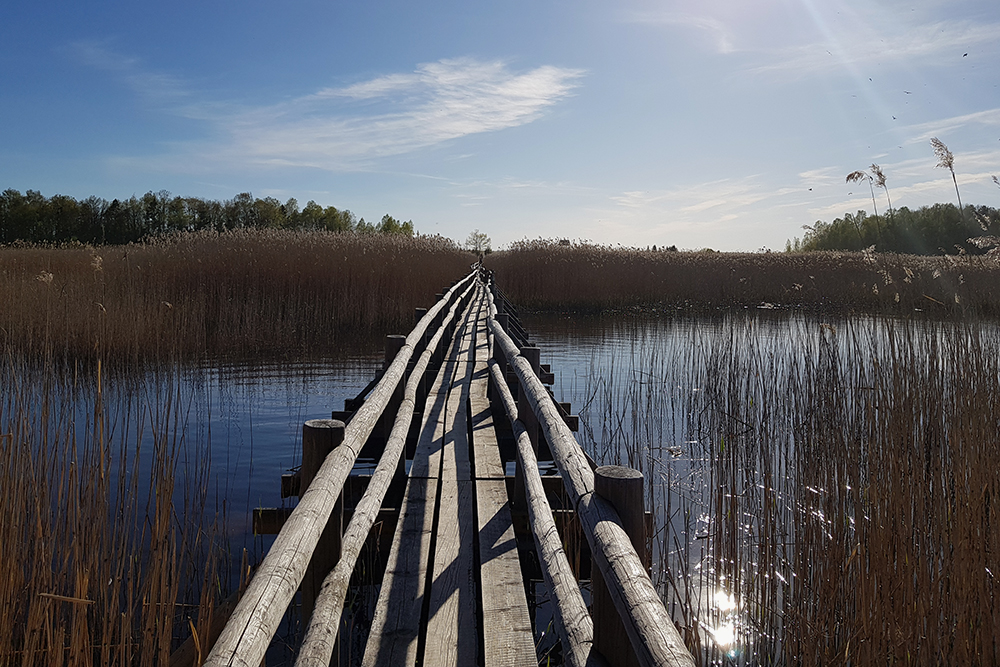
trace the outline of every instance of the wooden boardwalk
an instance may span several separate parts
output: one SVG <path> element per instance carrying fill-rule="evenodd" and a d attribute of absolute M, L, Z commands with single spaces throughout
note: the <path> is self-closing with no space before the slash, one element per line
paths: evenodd
<path fill-rule="evenodd" d="M 694 665 L 649 579 L 640 484 L 628 471 L 595 469 L 574 440 L 566 407 L 554 403 L 542 380 L 549 375 L 487 273 L 478 267 L 424 313 L 409 336 L 390 339 L 384 373 L 336 420 L 313 420 L 304 425 L 302 475 L 287 486 L 301 498 L 289 517 L 280 517 L 281 531 L 206 659 L 207 664 L 259 666 L 279 623 L 300 587 L 303 617 L 309 619 L 295 665 L 337 665 L 337 632 L 357 562 L 378 521 L 394 527 L 374 614 L 367 632 L 362 664 L 367 667 L 538 665 L 532 619 L 534 590 L 529 573 L 539 571 L 548 592 L 564 665 Z M 560 531 L 549 502 L 559 496 L 574 512 L 594 564 L 594 607 L 588 608 L 567 552 L 572 536 Z M 557 495 L 542 481 L 537 462 L 539 450 L 551 455 L 563 481 Z M 379 457 L 377 468 L 360 486 L 350 474 L 361 452 Z M 638 509 L 626 501 L 628 488 L 639 489 Z M 507 475 L 508 462 L 515 462 L 517 475 Z"/>

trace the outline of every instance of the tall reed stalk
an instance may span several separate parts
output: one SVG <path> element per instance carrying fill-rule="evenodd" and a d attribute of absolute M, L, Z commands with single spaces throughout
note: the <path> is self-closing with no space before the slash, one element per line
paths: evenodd
<path fill-rule="evenodd" d="M 149 393 L 109 391 L 103 360 L 98 359 L 94 374 L 49 358 L 33 359 L 5 344 L 0 379 L 5 390 L 0 407 L 0 497 L 4 498 L 5 513 L 0 529 L 0 664 L 144 665 L 167 664 L 180 619 L 206 629 L 217 594 L 202 595 L 204 579 L 213 585 L 218 551 L 214 517 L 206 513 L 207 465 L 186 471 L 179 464 L 184 417 L 175 399 L 176 375 L 159 371 L 157 377 L 138 380 Z"/>
<path fill-rule="evenodd" d="M 224 519 L 209 505 L 210 453 L 188 439 L 187 418 L 192 407 L 181 388 L 180 374 L 190 361 L 328 356 L 358 346 L 357 340 L 411 324 L 415 306 L 426 306 L 440 287 L 467 272 L 470 256 L 442 239 L 352 235 L 312 232 L 244 231 L 182 234 L 147 244 L 112 247 L 0 247 L 0 474 L 5 513 L 0 534 L 0 665 L 164 665 L 183 635 L 206 639 L 214 608 L 227 591 Z"/>
<path fill-rule="evenodd" d="M 440 239 L 261 230 L 180 234 L 146 244 L 95 248 L 0 247 L 0 334 L 16 348 L 38 354 L 50 344 L 57 355 L 84 360 L 104 352 L 114 359 L 147 360 L 227 355 L 248 358 L 329 354 L 353 345 L 357 337 L 410 325 L 415 307 L 431 303 L 437 290 L 468 271 L 471 255 Z"/>
<path fill-rule="evenodd" d="M 1000 661 L 1000 610 L 996 603 L 1000 547 L 996 496 L 1000 483 L 1000 330 L 995 323 L 856 318 L 827 322 L 811 317 L 736 316 L 698 322 L 681 318 L 613 332 L 614 341 L 629 340 L 607 358 L 595 356 L 585 395 L 583 441 L 603 462 L 625 461 L 646 474 L 657 519 L 654 574 L 692 649 L 707 664 L 994 664 Z"/>

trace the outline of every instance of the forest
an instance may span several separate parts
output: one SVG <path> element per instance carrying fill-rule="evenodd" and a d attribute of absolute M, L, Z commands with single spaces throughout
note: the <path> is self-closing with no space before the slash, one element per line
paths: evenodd
<path fill-rule="evenodd" d="M 1000 244 L 1000 210 L 985 206 L 965 206 L 962 210 L 949 203 L 922 207 L 916 210 L 903 207 L 891 211 L 889 215 L 869 215 L 863 210 L 837 218 L 831 222 L 818 221 L 814 224 L 804 226 L 805 236 L 787 241 L 785 250 L 791 252 L 829 250 L 857 251 L 874 247 L 874 251 L 921 255 L 962 254 L 982 254 L 996 249 Z"/>
<path fill-rule="evenodd" d="M 376 224 L 358 218 L 349 210 L 322 206 L 311 200 L 302 208 L 293 197 L 284 203 L 272 197 L 258 198 L 245 192 L 223 201 L 177 196 L 163 190 L 111 201 L 94 196 L 79 201 L 67 195 L 44 196 L 38 191 L 28 190 L 23 194 L 14 188 L 0 192 L 0 244 L 19 242 L 49 244 L 76 242 L 95 245 L 113 245 L 131 243 L 174 232 L 209 230 L 220 232 L 237 229 L 295 229 L 414 236 L 413 221 L 402 222 L 387 214 Z"/>

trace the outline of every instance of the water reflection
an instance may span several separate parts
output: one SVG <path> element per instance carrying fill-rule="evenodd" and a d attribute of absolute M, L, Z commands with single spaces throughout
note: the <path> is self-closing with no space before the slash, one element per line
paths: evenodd
<path fill-rule="evenodd" d="M 995 432 L 979 428 L 977 414 L 997 414 L 992 393 L 979 386 L 980 381 L 996 388 L 999 335 L 996 323 L 955 324 L 862 317 L 844 318 L 755 310 L 716 315 L 577 319 L 526 315 L 523 322 L 555 373 L 554 394 L 580 415 L 579 441 L 599 463 L 622 463 L 641 470 L 647 479 L 647 502 L 655 514 L 652 576 L 689 645 L 702 646 L 702 663 L 747 664 L 793 662 L 818 664 L 847 650 L 849 633 L 877 632 L 880 621 L 854 626 L 888 600 L 876 591 L 871 552 L 881 553 L 884 582 L 895 576 L 897 590 L 912 590 L 917 581 L 938 581 L 951 568 L 952 510 L 925 513 L 925 508 L 938 506 L 942 487 L 953 488 L 950 475 L 966 480 L 971 470 L 953 460 L 956 445 L 945 434 L 968 434 L 963 450 L 972 462 L 997 441 Z M 992 590 L 993 578 L 982 570 L 960 570 L 974 592 Z M 939 532 L 921 540 L 925 560 L 915 560 L 908 545 L 918 523 Z M 968 541 L 970 563 L 995 558 L 979 537 Z M 910 517 L 893 544 L 877 537 L 878 531 L 898 524 L 900 516 Z M 1000 483 L 992 466 L 982 483 Z M 788 628 L 795 628 L 791 647 L 785 645 Z M 951 613 L 966 614 L 966 604 Z"/>

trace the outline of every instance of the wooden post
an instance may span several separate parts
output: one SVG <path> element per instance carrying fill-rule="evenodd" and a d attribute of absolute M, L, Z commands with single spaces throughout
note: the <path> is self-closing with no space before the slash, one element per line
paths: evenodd
<path fill-rule="evenodd" d="M 301 585 L 302 597 L 302 612 L 303 624 L 307 623 L 312 611 L 323 580 L 328 572 L 334 567 L 339 559 L 343 511 L 342 500 L 338 500 L 315 550 Z M 345 422 L 329 419 L 308 420 L 303 426 L 301 475 L 300 490 L 304 494 L 328 454 L 343 442 L 345 429 Z"/>
<path fill-rule="evenodd" d="M 637 470 L 623 466 L 601 466 L 594 472 L 594 492 L 613 505 L 621 520 L 622 526 L 643 563 L 648 568 L 649 558 L 646 540 L 643 486 L 643 474 Z M 639 663 L 627 634 L 598 567 L 593 567 L 592 572 L 592 615 L 594 626 L 594 646 L 608 661 L 612 667 L 638 667 Z"/>
<path fill-rule="evenodd" d="M 425 332 L 414 351 L 414 355 L 419 355 L 425 348 L 426 342 L 430 337 L 431 334 Z M 419 323 L 423 317 L 427 314 L 428 310 L 427 308 L 421 308 L 417 307 L 414 312 L 414 324 Z"/>
<path fill-rule="evenodd" d="M 434 352 L 431 363 L 435 371 L 442 365 L 445 354 L 446 346 L 443 342 L 439 342 L 437 348 Z M 445 316 L 445 309 L 441 309 L 438 313 L 433 322 L 431 327 L 428 328 L 429 335 L 433 335 L 433 332 L 437 331 L 441 326 Z M 439 302 L 443 299 L 444 295 L 440 293 L 435 295 L 435 303 Z M 442 338 L 442 341 L 449 340 L 446 333 Z"/>
<path fill-rule="evenodd" d="M 528 402 L 526 392 L 521 391 L 518 396 L 518 418 L 524 425 L 528 434 L 531 439 L 534 451 L 537 455 L 539 444 L 539 439 L 538 422 L 530 403 Z M 540 348 L 533 346 L 520 347 L 520 355 L 528 361 L 536 377 L 538 377 L 540 368 Z"/>

